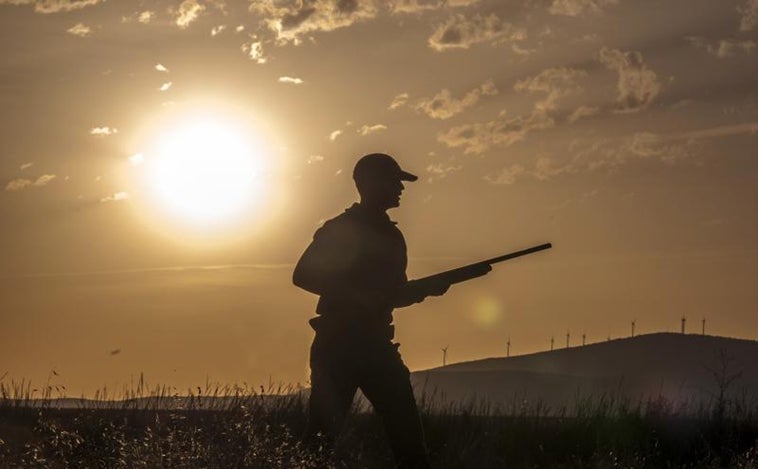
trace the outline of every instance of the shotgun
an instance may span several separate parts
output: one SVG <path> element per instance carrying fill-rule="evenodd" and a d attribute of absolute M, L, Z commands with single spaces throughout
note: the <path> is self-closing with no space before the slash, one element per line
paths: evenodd
<path fill-rule="evenodd" d="M 546 243 L 536 246 L 495 257 L 478 262 L 442 272 L 429 276 L 414 280 L 420 284 L 447 284 L 451 285 L 482 276 L 489 272 L 492 264 L 548 249 L 552 247 L 552 243 Z"/>

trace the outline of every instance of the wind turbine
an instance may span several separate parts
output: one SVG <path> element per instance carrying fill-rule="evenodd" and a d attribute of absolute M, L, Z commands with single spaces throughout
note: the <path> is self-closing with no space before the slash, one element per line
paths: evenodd
<path fill-rule="evenodd" d="M 446 360 L 447 352 L 449 345 L 444 346 L 446 347 L 441 348 L 443 355 L 443 367 L 446 366 Z"/>

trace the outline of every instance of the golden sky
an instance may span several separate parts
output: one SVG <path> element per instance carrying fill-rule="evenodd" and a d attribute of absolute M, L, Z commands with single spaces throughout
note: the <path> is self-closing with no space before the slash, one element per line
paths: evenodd
<path fill-rule="evenodd" d="M 439 365 L 442 347 L 449 345 L 448 362 L 503 355 L 509 336 L 514 354 L 543 350 L 570 331 L 572 345 L 628 335 L 632 319 L 639 333 L 678 329 L 683 314 L 694 332 L 706 317 L 708 333 L 749 338 L 758 337 L 758 0 L 659 0 L 339 0 L 186 0 L 182 1 L 0 0 L 0 221 L 0 377 L 44 382 L 53 369 L 72 394 L 117 386 L 144 372 L 148 381 L 182 388 L 211 381 L 304 383 L 315 297 L 290 286 L 291 269 L 317 227 L 357 200 L 350 173 L 358 156 L 378 150 L 392 154 L 420 180 L 406 185 L 401 207 L 390 212 L 407 237 L 411 278 L 548 241 L 553 250 L 497 266 L 492 273 L 415 307 L 396 311 L 397 338 L 411 370 Z"/>

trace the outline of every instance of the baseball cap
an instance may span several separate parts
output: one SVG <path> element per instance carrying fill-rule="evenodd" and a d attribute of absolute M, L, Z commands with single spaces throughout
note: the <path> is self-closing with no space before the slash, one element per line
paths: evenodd
<path fill-rule="evenodd" d="M 353 171 L 353 179 L 356 181 L 364 181 L 368 179 L 395 179 L 403 181 L 416 181 L 419 177 L 401 169 L 401 168 L 394 158 L 389 155 L 381 153 L 371 153 L 360 158 L 356 164 Z"/>

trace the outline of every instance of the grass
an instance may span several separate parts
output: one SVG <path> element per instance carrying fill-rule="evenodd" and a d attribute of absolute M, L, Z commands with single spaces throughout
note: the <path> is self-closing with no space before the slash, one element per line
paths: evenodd
<path fill-rule="evenodd" d="M 0 382 L 0 467 L 304 467 L 392 467 L 392 458 L 379 421 L 371 412 L 353 412 L 334 451 L 318 443 L 305 446 L 300 438 L 306 426 L 307 391 L 283 387 L 258 390 L 247 386 L 207 386 L 180 393 L 165 387 L 148 387 L 141 378 L 135 388 L 114 393 L 102 390 L 94 401 L 62 401 L 66 389 L 49 385 L 36 390 L 29 382 Z M 509 409 L 492 409 L 486 402 L 446 403 L 433 392 L 424 392 L 419 400 L 433 467 L 596 467 L 686 467 L 701 468 L 722 467 L 758 468 L 758 420 L 753 406 L 725 399 L 705 405 L 684 404 L 676 405 L 661 399 L 634 402 L 609 396 L 578 398 L 574 409 L 551 409 L 516 397 Z"/>

